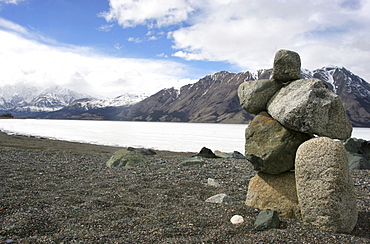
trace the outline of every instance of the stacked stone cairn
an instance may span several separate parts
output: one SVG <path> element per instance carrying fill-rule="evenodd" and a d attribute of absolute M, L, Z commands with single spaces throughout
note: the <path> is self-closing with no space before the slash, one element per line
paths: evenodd
<path fill-rule="evenodd" d="M 298 219 L 316 226 L 323 230 L 333 232 L 351 232 L 356 225 L 358 213 L 354 191 L 354 185 L 350 176 L 347 154 L 341 141 L 349 138 L 352 132 L 352 128 L 340 98 L 322 81 L 318 79 L 300 79 L 301 69 L 301 63 L 299 55 L 295 52 L 287 50 L 279 50 L 275 55 L 272 79 L 246 81 L 238 87 L 238 94 L 242 107 L 248 112 L 256 115 L 246 130 L 245 155 L 249 163 L 258 173 L 250 181 L 247 195 L 246 204 L 259 209 L 271 209 L 278 212 L 281 217 Z"/>

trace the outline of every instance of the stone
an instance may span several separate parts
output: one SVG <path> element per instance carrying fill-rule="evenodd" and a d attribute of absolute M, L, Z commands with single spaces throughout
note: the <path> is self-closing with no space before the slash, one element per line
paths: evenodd
<path fill-rule="evenodd" d="M 221 187 L 220 183 L 214 179 L 212 178 L 208 178 L 207 180 L 207 184 L 210 186 L 215 187 Z"/>
<path fill-rule="evenodd" d="M 234 215 L 230 220 L 231 223 L 235 225 L 244 223 L 244 218 L 242 216 L 238 215 Z"/>
<path fill-rule="evenodd" d="M 348 153 L 349 169 L 352 170 L 357 169 L 355 170 L 370 169 L 370 163 L 363 155 L 354 153 Z"/>
<path fill-rule="evenodd" d="M 296 166 L 295 173 L 298 199 L 301 209 L 301 213 L 304 221 L 313 224 L 326 231 L 344 233 L 352 232 L 356 224 L 358 216 L 358 212 L 354 190 L 354 184 L 350 175 L 347 154 L 342 142 L 331 139 L 327 137 L 318 137 L 307 141 L 298 148 L 296 158 Z"/>
<path fill-rule="evenodd" d="M 299 207 L 298 202 L 294 172 L 288 172 L 281 174 L 277 175 L 273 175 L 264 173 L 259 173 L 252 178 L 249 183 L 247 195 L 245 204 L 254 208 L 262 209 L 271 209 L 277 211 L 281 217 L 288 218 L 295 218 L 300 219 L 300 211 Z"/>
<path fill-rule="evenodd" d="M 344 143 L 344 145 L 346 149 L 349 153 L 355 153 L 362 154 L 366 159 L 370 159 L 370 141 L 367 141 L 363 139 L 353 138 L 348 138 Z"/>
<path fill-rule="evenodd" d="M 280 227 L 280 220 L 277 212 L 273 210 L 269 209 L 264 209 L 266 210 L 262 210 L 258 215 L 254 224 L 256 230 L 263 231 L 261 230 L 266 230 Z"/>
<path fill-rule="evenodd" d="M 213 153 L 211 149 L 204 147 L 203 147 L 199 153 L 194 156 L 198 156 L 206 158 L 218 158 L 218 156 L 217 156 Z"/>
<path fill-rule="evenodd" d="M 350 168 L 351 169 L 370 169 L 370 141 L 368 141 L 361 139 L 354 138 L 350 138 L 344 142 L 344 145 L 348 153 L 348 157 Z"/>
<path fill-rule="evenodd" d="M 248 80 L 241 84 L 238 88 L 238 95 L 240 104 L 248 113 L 257 114 L 261 112 L 266 110 L 266 106 L 268 102 L 275 93 L 283 86 L 282 82 L 276 80 L 270 79 L 265 79 L 263 80 Z"/>
<path fill-rule="evenodd" d="M 350 137 L 352 132 L 352 126 L 347 116 L 341 100 L 338 95 L 331 91 L 325 83 L 318 79 L 300 79 L 292 82 L 278 91 L 269 102 L 267 106 L 267 112 L 276 120 L 286 127 L 300 132 L 344 140 Z"/>
<path fill-rule="evenodd" d="M 222 152 L 217 150 L 215 151 L 214 152 L 214 153 L 217 157 L 222 158 L 233 158 L 233 157 L 232 153 L 230 153 Z"/>
<path fill-rule="evenodd" d="M 311 136 L 306 134 L 287 129 L 284 127 L 265 112 L 260 112 L 252 121 L 246 129 L 245 134 L 246 141 L 245 146 L 245 157 L 255 170 L 272 174 L 278 174 L 290 170 L 294 168 L 295 153 L 299 145 L 305 141 L 311 138 Z"/>
<path fill-rule="evenodd" d="M 237 151 L 235 151 L 231 153 L 222 152 L 217 150 L 215 151 L 214 152 L 214 153 L 217 157 L 222 158 L 228 158 L 241 159 L 245 159 L 245 156 L 241 153 Z"/>
<path fill-rule="evenodd" d="M 197 165 L 201 165 L 205 163 L 205 159 L 204 161 L 203 157 L 198 156 L 194 156 L 189 158 L 188 158 L 184 160 L 179 164 L 182 166 L 188 166 Z"/>
<path fill-rule="evenodd" d="M 153 150 L 151 149 L 137 149 L 132 147 L 128 147 L 127 150 L 132 151 L 137 151 L 144 155 L 145 156 L 150 156 L 158 154 Z"/>
<path fill-rule="evenodd" d="M 135 167 L 149 164 L 150 163 L 148 159 L 143 155 L 139 152 L 135 150 L 136 151 L 130 151 L 125 149 L 121 149 L 121 150 L 116 151 L 106 163 L 107 167 L 115 167 L 119 168 L 124 167 Z"/>
<path fill-rule="evenodd" d="M 238 201 L 238 200 L 232 197 L 225 194 L 219 194 L 215 195 L 210 197 L 211 198 L 206 199 L 205 203 L 206 202 L 213 203 L 226 203 Z"/>
<path fill-rule="evenodd" d="M 245 156 L 241 153 L 237 151 L 234 151 L 232 154 L 232 158 L 237 159 L 245 159 Z"/>
<path fill-rule="evenodd" d="M 293 51 L 287 50 L 279 50 L 275 55 L 273 67 L 273 71 L 272 78 L 278 81 L 285 82 L 287 82 L 295 80 L 300 79 L 301 69 L 301 62 L 299 54 Z"/>

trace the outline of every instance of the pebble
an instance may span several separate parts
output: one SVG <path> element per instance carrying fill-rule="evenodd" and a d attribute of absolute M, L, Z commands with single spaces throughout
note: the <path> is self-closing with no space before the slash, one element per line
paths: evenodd
<path fill-rule="evenodd" d="M 207 183 L 209 186 L 218 187 L 220 187 L 221 186 L 219 182 L 212 178 L 208 178 Z"/>
<path fill-rule="evenodd" d="M 234 215 L 230 220 L 232 224 L 237 225 L 235 224 L 240 224 L 244 222 L 244 218 L 242 216 L 238 215 Z"/>

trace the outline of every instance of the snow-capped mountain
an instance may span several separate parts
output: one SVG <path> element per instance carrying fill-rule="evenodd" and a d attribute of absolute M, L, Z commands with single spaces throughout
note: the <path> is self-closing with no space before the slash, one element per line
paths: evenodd
<path fill-rule="evenodd" d="M 191 85 L 183 86 L 178 92 L 174 89 L 164 89 L 148 98 L 120 112 L 118 117 L 122 120 L 166 121 L 195 122 L 230 123 L 248 123 L 254 116 L 245 112 L 239 104 L 237 93 L 238 86 L 245 80 L 269 79 L 272 73 L 272 69 L 266 69 L 255 72 L 231 73 L 226 71 L 218 72 L 214 74 L 206 76 L 195 83 Z M 341 99 L 353 126 L 370 126 L 370 84 L 358 76 L 343 67 L 331 66 L 320 68 L 313 71 L 302 69 L 302 78 L 317 78 L 323 80 Z"/>
<path fill-rule="evenodd" d="M 0 87 L 0 110 L 8 110 L 23 106 L 32 101 L 33 98 L 39 94 L 42 90 L 41 88 L 31 86 L 19 85 L 4 85 L 6 86 Z"/>
<path fill-rule="evenodd" d="M 140 121 L 197 122 L 226 123 L 247 123 L 254 117 L 243 110 L 239 103 L 237 92 L 238 86 L 245 80 L 269 79 L 273 69 L 264 69 L 256 72 L 249 72 L 233 73 L 225 71 L 218 72 L 201 78 L 198 82 L 184 86 L 179 89 L 171 88 L 166 88 L 149 97 L 125 94 L 112 99 L 99 100 L 58 87 L 46 90 L 31 99 L 19 92 L 15 95 L 5 94 L 0 100 L 4 101 L 1 105 L 14 108 L 9 110 L 0 109 L 0 114 L 10 113 L 17 118 L 31 117 L 57 119 L 88 119 L 111 120 Z M 344 67 L 328 66 L 313 70 L 302 69 L 301 78 L 317 78 L 323 80 L 341 98 L 352 125 L 370 127 L 370 84 Z M 25 94 L 34 94 L 31 91 Z"/>
<path fill-rule="evenodd" d="M 332 89 L 342 100 L 348 116 L 354 126 L 363 126 L 370 127 L 370 84 L 366 81 L 360 77 L 354 74 L 350 71 L 343 67 L 333 66 L 328 66 L 313 71 L 313 77 L 320 79 L 326 82 Z"/>
<path fill-rule="evenodd" d="M 79 107 L 83 110 L 95 109 L 99 109 L 109 107 L 115 107 L 128 106 L 136 103 L 141 101 L 148 97 L 148 96 L 144 94 L 138 95 L 126 93 L 124 94 L 111 99 L 103 99 L 99 100 L 93 99 L 78 100 L 71 104 L 70 105 L 70 106 Z"/>
<path fill-rule="evenodd" d="M 145 94 L 140 95 L 128 94 L 127 93 L 112 99 L 103 99 L 99 100 L 89 95 L 80 93 L 60 86 L 54 86 L 43 90 L 37 87 L 18 85 L 7 85 L 0 88 L 0 113 L 2 114 L 9 113 L 19 118 L 34 117 L 44 117 L 45 113 L 54 112 L 61 110 L 72 110 L 75 112 L 73 113 L 106 108 L 111 107 L 115 107 L 128 106 L 138 102 L 146 98 Z"/>
<path fill-rule="evenodd" d="M 69 89 L 58 86 L 54 86 L 45 90 L 41 93 L 35 97 L 27 104 L 23 106 L 15 108 L 15 111 L 40 112 L 47 112 L 59 110 L 68 105 L 77 99 L 86 98 L 91 98 L 91 96 L 73 91 Z"/>

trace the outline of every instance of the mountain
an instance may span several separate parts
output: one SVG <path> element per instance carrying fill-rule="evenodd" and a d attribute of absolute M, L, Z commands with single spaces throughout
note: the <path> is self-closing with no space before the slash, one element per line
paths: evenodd
<path fill-rule="evenodd" d="M 122 120 L 157 121 L 207 122 L 220 123 L 247 123 L 254 117 L 241 108 L 237 94 L 237 87 L 245 80 L 268 79 L 272 73 L 272 68 L 254 73 L 249 72 L 235 73 L 224 71 L 209 75 L 201 79 L 195 84 L 184 86 L 180 90 L 170 89 L 165 89 L 142 101 L 124 110 L 117 115 L 117 119 Z M 354 126 L 359 126 L 370 127 L 370 84 L 358 76 L 343 67 L 329 66 L 311 71 L 307 70 L 302 70 L 302 78 L 317 78 L 323 80 L 342 99 L 344 106 L 351 121 Z"/>
<path fill-rule="evenodd" d="M 116 97 L 112 99 L 94 100 L 77 101 L 79 106 L 82 108 L 91 109 L 96 109 L 100 108 L 113 107 L 128 106 L 136 103 L 148 97 L 144 94 L 138 95 L 126 93 L 124 94 Z"/>
<path fill-rule="evenodd" d="M 36 95 L 40 93 L 41 89 L 37 87 L 21 85 L 6 85 L 2 87 L 0 87 L 0 110 L 9 110 L 13 109 L 17 107 L 21 107 L 25 105 L 31 101 Z"/>
<path fill-rule="evenodd" d="M 71 103 L 77 99 L 86 98 L 90 97 L 89 95 L 81 94 L 63 87 L 58 86 L 54 86 L 47 89 L 43 91 L 43 92 L 32 99 L 31 102 L 24 106 L 19 109 L 20 111 L 39 112 L 47 112 L 59 110 L 63 108 Z"/>
<path fill-rule="evenodd" d="M 5 94 L 4 89 L 0 89 L 0 114 L 10 113 L 18 117 L 25 117 L 59 119 L 87 119 L 110 120 L 141 121 L 195 122 L 230 123 L 249 123 L 254 116 L 245 112 L 239 104 L 237 93 L 238 86 L 246 80 L 269 79 L 272 73 L 272 68 L 253 72 L 232 73 L 225 71 L 218 72 L 201 78 L 198 82 L 184 86 L 179 89 L 171 88 L 164 89 L 149 97 L 126 94 L 107 100 L 99 100 L 58 87 L 48 89 L 36 96 L 37 90 L 28 88 L 11 93 Z M 342 100 L 352 124 L 356 126 L 370 127 L 370 84 L 344 67 L 327 66 L 314 70 L 302 69 L 301 78 L 317 78 L 323 80 Z M 3 108 L 13 108 L 7 110 Z"/>
<path fill-rule="evenodd" d="M 43 118 L 54 119 L 80 119 L 103 120 L 117 120 L 117 114 L 119 114 L 121 110 L 130 106 L 148 97 L 144 94 L 140 95 L 129 94 L 127 93 L 116 97 L 112 99 L 105 99 L 101 100 L 84 98 L 85 99 L 79 99 L 74 101 L 68 105 L 57 111 L 52 112 L 44 115 Z"/>
<path fill-rule="evenodd" d="M 344 104 L 348 116 L 353 126 L 362 127 L 370 127 L 370 84 L 363 79 L 356 75 L 351 72 L 343 67 L 330 66 L 332 67 L 325 67 L 313 71 L 313 77 L 320 79 L 328 83 L 334 92 L 339 95 Z"/>
<path fill-rule="evenodd" d="M 103 99 L 99 100 L 89 95 L 79 93 L 75 91 L 59 86 L 55 86 L 42 90 L 36 87 L 19 85 L 7 85 L 0 88 L 0 114 L 11 114 L 17 118 L 43 118 L 66 119 L 117 119 L 116 114 L 120 113 L 120 108 L 129 106 L 146 98 L 146 95 L 123 94 L 112 99 Z"/>
<path fill-rule="evenodd" d="M 70 104 L 72 102 L 77 99 L 86 98 L 92 98 L 89 95 L 81 94 L 71 90 L 58 86 L 54 86 L 44 90 L 40 93 L 41 89 L 36 87 L 18 86 L 5 86 L 0 88 L 2 105 L 2 107 L 0 103 L 0 113 L 10 113 L 17 117 L 32 117 L 49 112 L 59 110 Z"/>
<path fill-rule="evenodd" d="M 201 79 L 196 83 L 184 86 L 177 90 L 173 88 L 168 89 L 164 89 L 157 93 L 121 112 L 117 117 L 123 120 L 155 121 L 188 122 L 202 122 L 225 123 L 245 123 L 253 117 L 241 109 L 236 92 L 239 85 L 247 79 L 255 79 L 256 74 L 249 72 L 243 72 L 238 74 L 222 71 L 205 77 Z"/>

